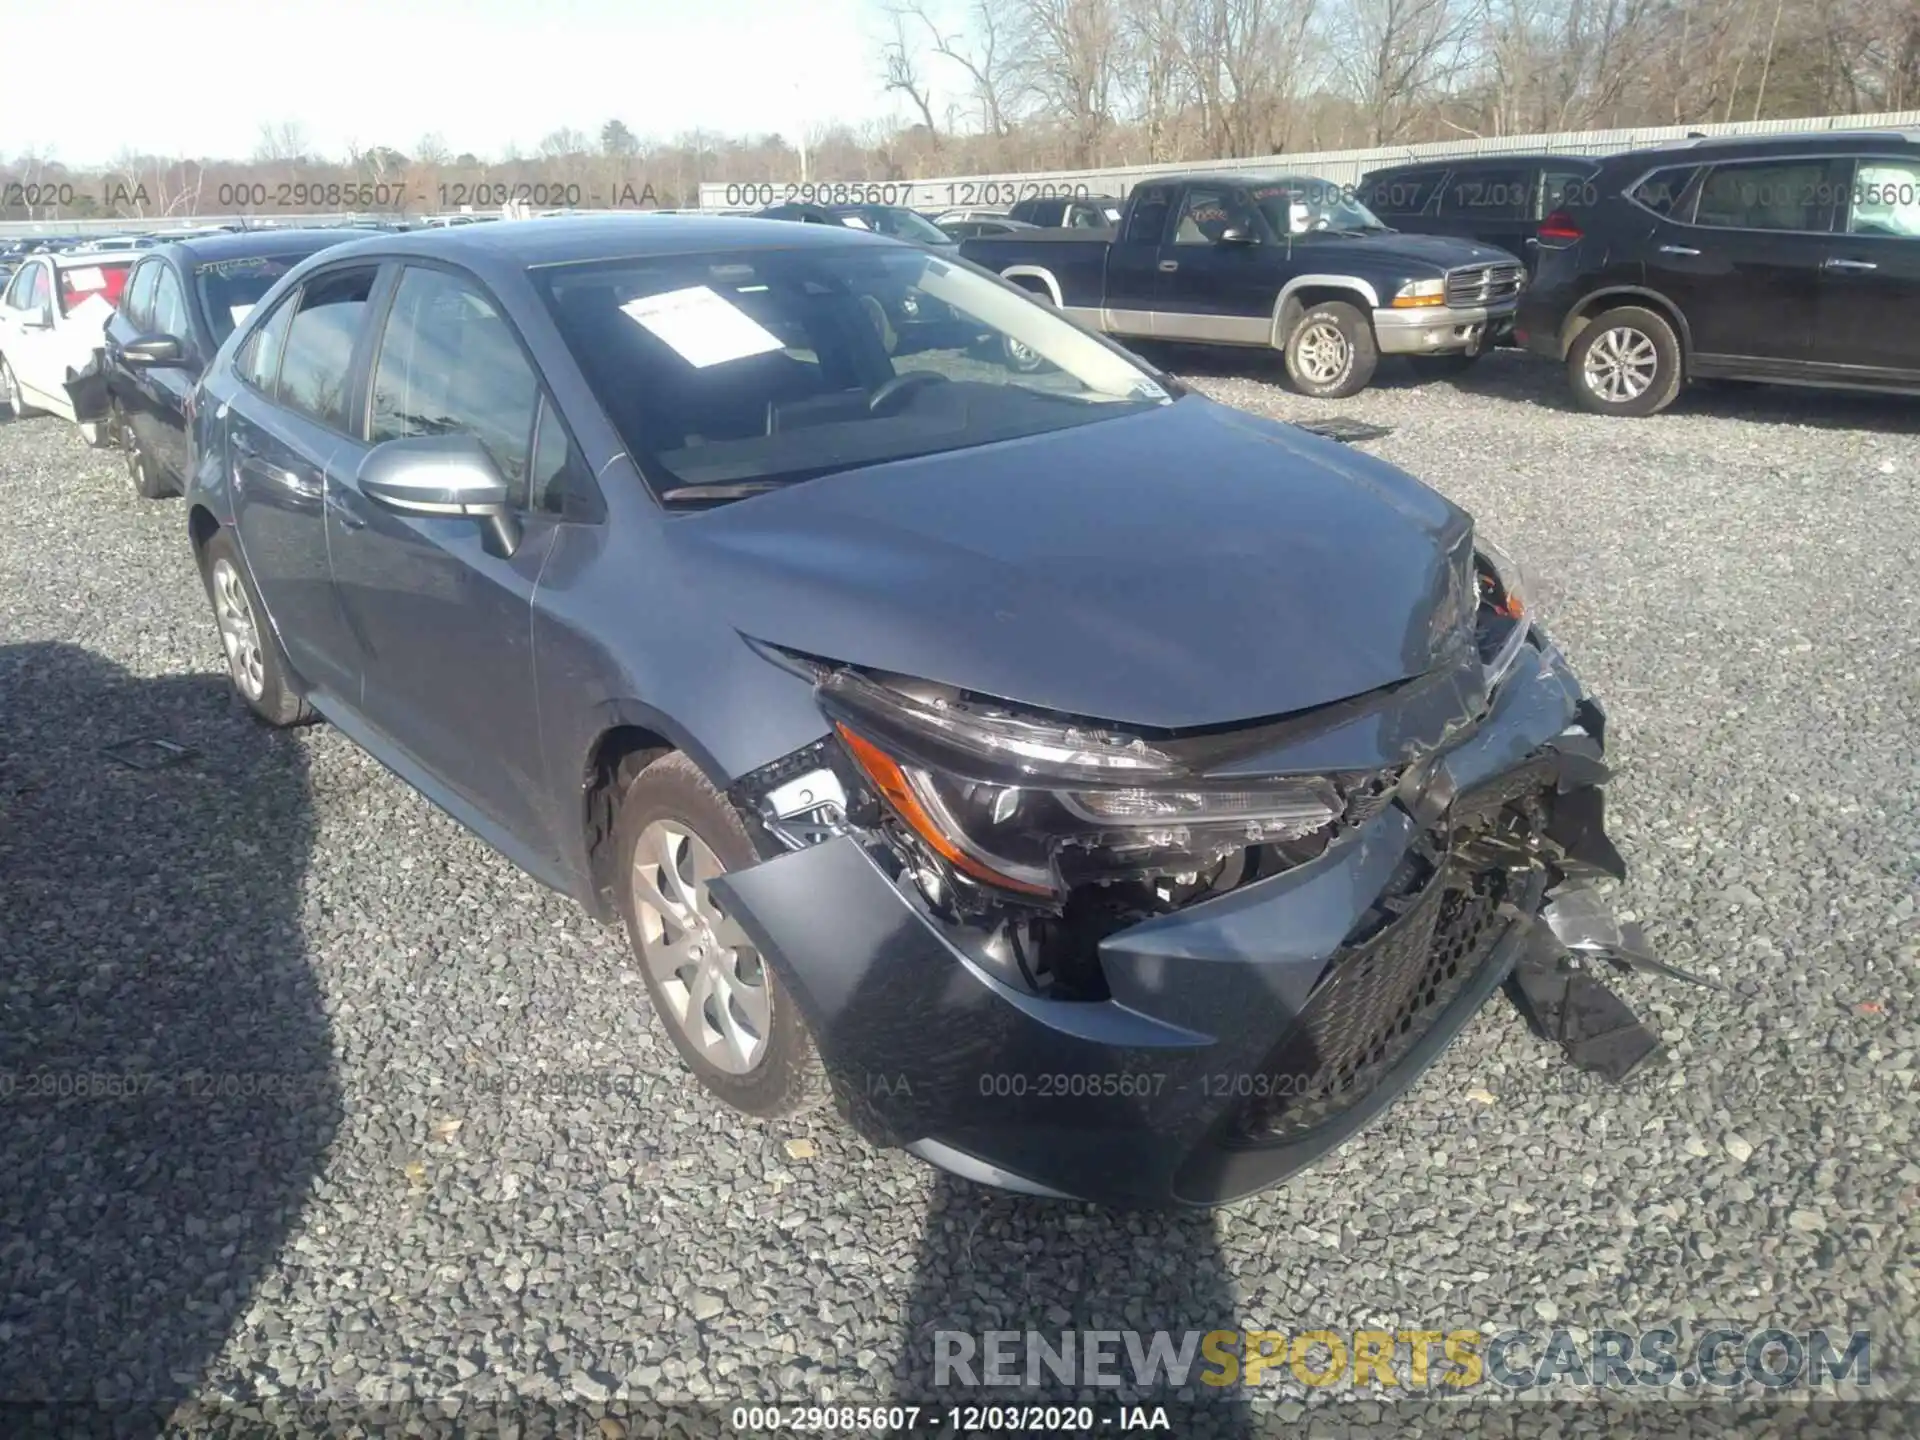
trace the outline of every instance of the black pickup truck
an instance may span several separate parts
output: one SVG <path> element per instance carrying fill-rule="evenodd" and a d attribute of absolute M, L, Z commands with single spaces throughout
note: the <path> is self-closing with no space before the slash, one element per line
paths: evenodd
<path fill-rule="evenodd" d="M 1302 392 L 1322 399 L 1350 396 L 1369 384 L 1380 354 L 1401 354 L 1433 372 L 1461 370 L 1510 328 L 1526 272 L 1518 259 L 1505 251 L 1466 240 L 1393 232 L 1339 185 L 1308 177 L 1204 173 L 1156 178 L 1135 186 L 1114 230 L 1046 229 L 963 241 L 960 253 L 1081 321 L 1120 337 L 1282 349 L 1290 378 Z"/>

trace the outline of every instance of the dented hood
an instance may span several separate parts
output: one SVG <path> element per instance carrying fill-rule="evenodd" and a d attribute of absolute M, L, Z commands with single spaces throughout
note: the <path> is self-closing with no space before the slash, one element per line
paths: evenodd
<path fill-rule="evenodd" d="M 830 476 L 675 520 L 673 551 L 687 591 L 718 607 L 741 634 L 838 661 L 933 680 L 1036 707 L 1156 729 L 1208 726 L 1279 715 L 1351 696 L 1425 671 L 1463 612 L 1457 558 L 1472 538 L 1466 513 L 1400 471 L 1345 446 L 1190 395 L 1166 407 L 1056 433 Z"/>

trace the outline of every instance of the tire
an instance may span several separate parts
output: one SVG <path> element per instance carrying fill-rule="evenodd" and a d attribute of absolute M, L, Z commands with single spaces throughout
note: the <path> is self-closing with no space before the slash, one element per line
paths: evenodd
<path fill-rule="evenodd" d="M 135 494 L 142 499 L 157 500 L 175 493 L 173 487 L 163 479 L 161 473 L 147 455 L 131 426 L 127 424 L 123 410 L 116 403 L 113 413 L 113 426 Z"/>
<path fill-rule="evenodd" d="M 289 670 L 269 624 L 263 623 L 266 614 L 229 532 L 223 529 L 209 539 L 202 553 L 203 576 L 227 658 L 230 678 L 242 702 L 261 721 L 278 729 L 313 720 L 315 714 L 290 683 Z"/>
<path fill-rule="evenodd" d="M 742 932 L 719 911 L 704 883 L 719 873 L 750 867 L 763 857 L 738 813 L 685 754 L 674 751 L 653 761 L 630 780 L 619 800 L 615 823 L 619 900 L 630 944 L 660 1023 L 688 1068 L 707 1089 L 738 1110 L 765 1119 L 811 1109 L 829 1094 L 810 1032 L 791 997 Z"/>
<path fill-rule="evenodd" d="M 1370 382 L 1378 365 L 1378 350 L 1369 320 L 1357 306 L 1341 301 L 1329 301 L 1312 306 L 1299 318 L 1285 341 L 1284 356 L 1288 377 L 1301 393 L 1319 399 L 1345 398 L 1361 392 Z"/>
<path fill-rule="evenodd" d="M 1684 377 L 1679 342 L 1672 325 L 1657 312 L 1634 305 L 1602 311 L 1583 329 L 1570 348 L 1566 361 L 1568 381 L 1577 404 L 1589 413 L 1633 417 L 1651 416 L 1669 407 L 1681 391 Z"/>
<path fill-rule="evenodd" d="M 1417 376 L 1423 380 L 1438 379 L 1462 375 L 1472 370 L 1481 357 L 1482 352 L 1456 352 L 1448 354 L 1412 355 L 1407 357 Z"/>
<path fill-rule="evenodd" d="M 1005 363 L 1017 373 L 1031 374 L 1052 368 L 1051 363 L 1043 356 L 1008 336 L 1003 336 L 1001 341 Z M 1036 304 L 1049 308 L 1054 308 L 1051 295 L 1045 291 L 1029 289 L 1029 293 Z"/>
<path fill-rule="evenodd" d="M 0 409 L 9 410 L 13 419 L 28 419 L 43 415 L 44 411 L 26 405 L 16 377 L 5 357 L 0 355 Z"/>

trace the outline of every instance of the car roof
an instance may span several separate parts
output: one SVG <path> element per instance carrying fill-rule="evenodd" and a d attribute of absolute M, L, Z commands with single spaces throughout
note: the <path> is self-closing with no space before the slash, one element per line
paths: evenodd
<path fill-rule="evenodd" d="M 1401 162 L 1376 168 L 1365 172 L 1370 175 L 1422 171 L 1453 170 L 1536 164 L 1570 164 L 1597 168 L 1605 160 L 1604 156 L 1546 152 L 1512 152 Z"/>
<path fill-rule="evenodd" d="M 193 265 L 212 263 L 235 259 L 268 258 L 279 256 L 300 256 L 343 242 L 341 228 L 305 228 L 232 232 L 186 237 L 169 242 L 163 247 L 175 258 Z"/>
<path fill-rule="evenodd" d="M 689 214 L 556 217 L 488 225 L 455 226 L 373 235 L 329 249 L 329 260 L 364 255 L 436 257 L 490 268 L 503 265 L 525 268 L 607 259 L 622 259 L 695 253 L 868 245 L 899 246 L 902 242 L 849 227 L 789 224 L 776 227 L 752 216 L 708 216 Z"/>
<path fill-rule="evenodd" d="M 1702 136 L 1667 142 L 1613 154 L 1605 161 L 1609 170 L 1644 164 L 1650 169 L 1666 159 L 1679 163 L 1758 156 L 1818 153 L 1862 147 L 1897 153 L 1920 153 L 1920 130 L 1836 130 L 1741 136 Z"/>

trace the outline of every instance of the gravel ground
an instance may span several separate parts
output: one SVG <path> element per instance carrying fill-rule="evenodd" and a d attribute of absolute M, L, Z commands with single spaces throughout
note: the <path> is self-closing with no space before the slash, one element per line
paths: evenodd
<path fill-rule="evenodd" d="M 0 427 L 0 1073 L 0 1398 L 527 1400 L 860 1401 L 926 1394 L 935 1329 L 1635 1327 L 1682 1321 L 1872 1330 L 1877 1390 L 1920 1399 L 1911 1353 L 1920 1335 L 1917 854 L 1920 850 L 1920 442 L 1911 401 L 1704 389 L 1658 420 L 1620 423 L 1573 414 L 1552 367 L 1498 354 L 1465 380 L 1417 386 L 1388 364 L 1375 390 L 1331 405 L 1187 356 L 1177 366 L 1219 399 L 1293 420 L 1341 413 L 1397 427 L 1370 447 L 1466 504 L 1535 574 L 1546 620 L 1613 715 L 1613 831 L 1635 871 L 1621 898 L 1669 959 L 1728 987 L 1714 992 L 1634 977 L 1620 985 L 1670 1044 L 1665 1066 L 1621 1089 L 1582 1082 L 1497 999 L 1407 1098 L 1331 1160 L 1278 1191 L 1208 1217 L 1116 1214 L 989 1195 L 862 1144 L 832 1118 L 762 1127 L 707 1100 L 674 1064 L 618 937 L 521 876 L 325 726 L 275 736 L 249 723 L 230 699 L 176 502 L 138 503 L 116 465 L 53 419 Z M 101 745 L 146 735 L 197 747 L 185 764 L 146 773 L 100 758 Z M 1189 1433 L 1253 1434 L 1249 1412 L 1224 1403 Z M 1275 1375 L 1260 1407 L 1309 1395 Z M 114 1076 L 163 1077 L 128 1096 Z"/>

